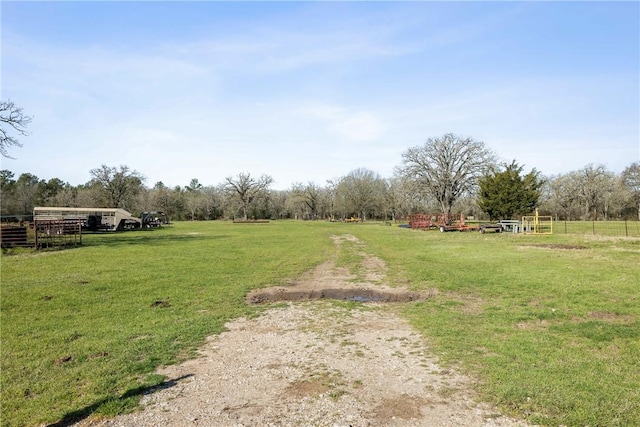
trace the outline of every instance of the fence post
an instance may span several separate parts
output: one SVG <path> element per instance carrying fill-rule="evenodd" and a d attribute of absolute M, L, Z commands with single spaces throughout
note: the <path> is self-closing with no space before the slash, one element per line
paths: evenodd
<path fill-rule="evenodd" d="M 595 220 L 592 220 L 592 233 L 593 235 L 597 234 L 595 232 Z"/>
<path fill-rule="evenodd" d="M 627 221 L 629 220 L 625 219 L 625 237 L 628 237 L 628 226 Z"/>

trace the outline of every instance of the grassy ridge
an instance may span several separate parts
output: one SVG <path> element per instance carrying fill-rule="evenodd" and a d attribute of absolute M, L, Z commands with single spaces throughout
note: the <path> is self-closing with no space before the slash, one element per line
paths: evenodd
<path fill-rule="evenodd" d="M 458 364 L 481 380 L 478 387 L 485 398 L 530 421 L 550 425 L 640 425 L 640 375 L 637 368 L 640 364 L 640 240 L 566 236 L 520 236 L 497 234 L 420 232 L 381 225 L 296 222 L 274 222 L 267 224 L 182 223 L 160 230 L 85 236 L 83 247 L 55 252 L 3 255 L 1 301 L 2 425 L 31 425 L 89 414 L 114 414 L 133 408 L 142 391 L 163 381 L 152 373 L 156 366 L 187 357 L 209 334 L 220 332 L 226 320 L 258 311 L 243 304 L 248 289 L 282 282 L 325 260 L 335 250 L 329 235 L 348 233 L 358 236 L 370 251 L 387 261 L 392 281 L 417 289 L 438 288 L 438 296 L 425 302 L 405 305 L 405 313 L 445 361 Z M 345 255 L 338 260 L 342 265 L 356 262 Z"/>

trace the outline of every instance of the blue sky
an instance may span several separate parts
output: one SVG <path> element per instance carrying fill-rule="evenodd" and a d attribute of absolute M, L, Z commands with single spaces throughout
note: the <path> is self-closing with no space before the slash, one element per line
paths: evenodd
<path fill-rule="evenodd" d="M 321 184 L 363 167 L 390 178 L 406 150 L 449 132 L 482 141 L 507 163 L 512 160 L 548 175 L 578 170 L 593 162 L 618 173 L 640 157 L 640 2 L 15 2 L 1 2 L 2 26 L 1 99 L 11 99 L 33 117 L 29 136 L 21 138 L 24 147 L 10 150 L 15 160 L 3 158 L 1 167 L 18 175 L 26 171 L 46 180 L 56 177 L 75 185 L 88 182 L 92 167 L 126 165 L 144 175 L 149 187 L 162 180 L 167 186 L 187 185 L 193 177 L 205 185 L 216 185 L 241 172 L 272 175 L 275 189 L 288 189 L 294 182 Z"/>

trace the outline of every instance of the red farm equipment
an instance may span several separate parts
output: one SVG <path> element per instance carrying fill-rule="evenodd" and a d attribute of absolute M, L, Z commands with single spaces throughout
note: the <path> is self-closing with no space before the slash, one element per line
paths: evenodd
<path fill-rule="evenodd" d="M 409 227 L 413 229 L 419 229 L 423 230 L 436 229 L 437 227 L 437 220 L 438 216 L 434 214 L 414 214 L 409 216 Z"/>
<path fill-rule="evenodd" d="M 474 225 L 470 225 L 465 222 L 464 215 L 460 214 L 439 214 L 437 221 L 437 227 L 441 232 L 456 231 L 478 231 L 478 226 Z"/>

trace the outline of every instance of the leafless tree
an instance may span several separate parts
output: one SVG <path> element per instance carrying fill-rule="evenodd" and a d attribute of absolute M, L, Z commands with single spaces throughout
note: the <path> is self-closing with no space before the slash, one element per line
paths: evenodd
<path fill-rule="evenodd" d="M 202 189 L 201 209 L 205 220 L 215 219 L 222 215 L 223 201 L 223 192 L 219 187 L 213 186 L 207 186 Z"/>
<path fill-rule="evenodd" d="M 622 174 L 622 178 L 624 185 L 629 192 L 630 201 L 634 204 L 633 205 L 637 212 L 638 218 L 640 221 L 640 162 L 634 162 L 624 170 Z"/>
<path fill-rule="evenodd" d="M 388 179 L 387 184 L 388 190 L 386 194 L 386 205 L 392 219 L 398 219 L 407 217 L 410 213 L 423 212 L 433 209 L 430 205 L 433 204 L 423 198 L 426 195 L 419 191 L 417 183 L 413 180 L 409 180 L 400 175 L 395 174 L 392 178 Z"/>
<path fill-rule="evenodd" d="M 247 209 L 251 203 L 259 197 L 265 195 L 273 181 L 272 177 L 267 175 L 263 175 L 258 178 L 254 178 L 248 173 L 242 172 L 235 177 L 227 177 L 225 180 L 225 187 L 230 197 L 240 202 L 240 208 L 242 209 L 243 219 L 247 220 Z"/>
<path fill-rule="evenodd" d="M 23 136 L 27 136 L 28 134 L 26 130 L 27 125 L 31 122 L 32 117 L 25 115 L 21 107 L 17 107 L 11 100 L 6 101 L 0 101 L 0 153 L 3 157 L 12 158 L 8 151 L 10 147 L 14 146 L 21 147 L 21 144 L 16 137 L 10 135 L 11 131 Z"/>
<path fill-rule="evenodd" d="M 192 221 L 197 219 L 197 213 L 202 203 L 203 195 L 202 189 L 204 188 L 197 178 L 192 178 L 189 185 L 185 187 L 185 196 Z"/>
<path fill-rule="evenodd" d="M 122 165 L 118 168 L 101 165 L 101 167 L 90 170 L 90 174 L 92 177 L 90 184 L 99 190 L 102 200 L 98 201 L 106 207 L 131 209 L 133 199 L 141 189 L 144 179 L 142 175 L 126 166 Z"/>
<path fill-rule="evenodd" d="M 614 181 L 614 175 L 606 169 L 604 165 L 596 165 L 590 164 L 578 172 L 578 194 L 582 202 L 584 216 L 583 220 L 594 219 L 598 219 L 598 212 L 599 210 L 606 216 L 607 205 L 605 204 L 606 196 L 613 191 Z"/>
<path fill-rule="evenodd" d="M 300 210 L 301 215 L 306 219 L 317 219 L 321 201 L 322 193 L 322 188 L 314 183 L 310 182 L 305 185 L 297 183 L 292 186 L 291 195 L 291 204 L 294 210 Z M 297 211 L 296 213 L 295 212 L 297 218 Z"/>
<path fill-rule="evenodd" d="M 173 194 L 172 190 L 165 185 L 162 181 L 158 181 L 150 191 L 151 203 L 151 210 L 163 212 L 169 220 L 173 218 L 176 212 Z"/>
<path fill-rule="evenodd" d="M 359 217 L 364 221 L 369 217 L 376 215 L 381 216 L 384 214 L 384 204 L 386 188 L 386 183 L 378 174 L 368 169 L 360 168 L 349 173 L 348 175 L 341 179 L 338 185 L 336 195 L 338 204 L 342 211 L 343 215 L 350 215 L 354 214 Z"/>
<path fill-rule="evenodd" d="M 295 216 L 290 213 L 296 210 L 290 208 L 291 203 L 292 205 L 293 198 L 291 195 L 291 191 L 287 190 L 281 191 L 274 191 L 270 192 L 271 205 L 273 209 L 273 212 L 276 218 L 283 219 Z"/>
<path fill-rule="evenodd" d="M 550 212 L 558 220 L 562 218 L 568 220 L 575 220 L 581 216 L 581 202 L 579 194 L 579 173 L 574 171 L 566 174 L 549 177 L 543 186 L 543 202 L 541 206 L 542 210 Z"/>
<path fill-rule="evenodd" d="M 429 138 L 423 146 L 418 146 L 408 149 L 403 155 L 403 165 L 400 170 L 401 174 L 407 179 L 415 181 L 423 191 L 434 197 L 438 202 L 443 213 L 449 214 L 455 201 L 462 196 L 476 190 L 478 180 L 495 161 L 494 155 L 482 142 L 448 133 L 441 137 Z"/>

